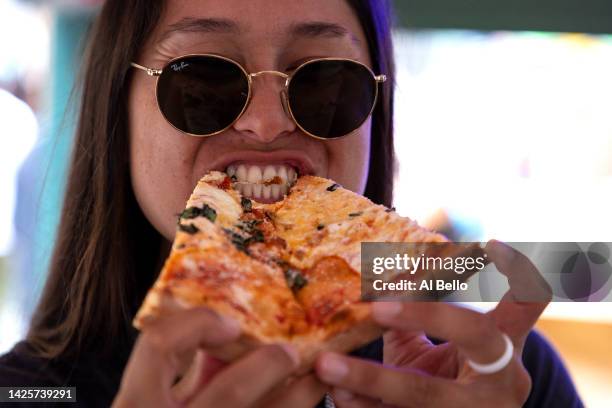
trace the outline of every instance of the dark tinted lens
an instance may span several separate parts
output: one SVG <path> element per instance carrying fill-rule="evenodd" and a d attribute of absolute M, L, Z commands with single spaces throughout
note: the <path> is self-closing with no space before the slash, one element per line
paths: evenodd
<path fill-rule="evenodd" d="M 307 64 L 298 70 L 294 75 L 290 83 L 288 93 L 289 103 L 295 119 L 306 131 L 317 136 L 327 138 L 339 137 L 349 133 L 358 128 L 367 118 L 375 101 L 376 89 L 376 83 L 370 71 L 364 66 L 350 61 L 334 60 L 322 60 Z"/>
<path fill-rule="evenodd" d="M 185 132 L 198 135 L 205 135 L 220 131 L 231 125 L 241 112 L 247 100 L 248 94 L 248 81 L 243 71 L 235 64 L 221 58 L 206 56 L 191 56 L 175 60 L 164 69 L 158 81 L 157 97 L 161 112 L 172 125 Z"/>

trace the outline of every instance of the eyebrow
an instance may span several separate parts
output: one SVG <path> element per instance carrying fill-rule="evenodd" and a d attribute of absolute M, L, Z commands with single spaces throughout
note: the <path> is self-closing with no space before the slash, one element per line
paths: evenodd
<path fill-rule="evenodd" d="M 315 38 L 319 37 L 328 38 L 336 38 L 349 37 L 354 42 L 359 43 L 359 41 L 347 28 L 335 23 L 320 21 L 310 21 L 306 22 L 293 24 L 290 29 L 290 34 L 295 37 L 300 37 Z"/>
<path fill-rule="evenodd" d="M 211 33 L 234 34 L 239 33 L 240 31 L 238 24 L 233 21 L 228 19 L 212 18 L 194 18 L 186 17 L 170 25 L 168 29 L 164 32 L 159 41 L 163 41 L 175 33 L 180 32 L 200 32 Z"/>
<path fill-rule="evenodd" d="M 164 32 L 159 41 L 163 41 L 175 33 L 182 32 L 206 33 L 229 34 L 237 34 L 241 31 L 239 25 L 234 21 L 228 19 L 218 18 L 198 18 L 186 17 L 170 25 L 168 29 Z M 338 24 L 324 21 L 309 21 L 307 22 L 295 23 L 290 26 L 289 34 L 294 37 L 319 38 L 337 38 L 348 37 L 355 43 L 360 43 L 359 39 L 346 28 Z"/>

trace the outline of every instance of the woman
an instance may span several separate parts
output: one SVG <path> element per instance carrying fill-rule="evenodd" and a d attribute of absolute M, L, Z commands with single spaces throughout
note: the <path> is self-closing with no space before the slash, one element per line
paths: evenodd
<path fill-rule="evenodd" d="M 87 53 L 79 123 L 59 235 L 47 284 L 27 338 L 0 361 L 0 378 L 3 385 L 75 385 L 80 404 L 127 406 L 315 406 L 329 390 L 338 406 L 375 406 L 381 401 L 398 406 L 519 406 L 528 399 L 527 406 L 576 406 L 580 403 L 563 368 L 545 342 L 528 332 L 546 305 L 506 302 L 486 315 L 442 304 L 378 304 L 372 310 L 380 324 L 390 329 L 385 338 L 356 353 L 362 358 L 325 354 L 318 359 L 315 372 L 291 382 L 286 381 L 299 362 L 291 346 L 265 346 L 227 366 L 206 356 L 205 349 L 234 340 L 239 334 L 235 323 L 205 310 L 188 311 L 158 322 L 138 337 L 129 323 L 166 257 L 174 235 L 176 218 L 197 180 L 210 169 L 232 168 L 247 185 L 260 178 L 269 165 L 279 172 L 296 170 L 329 177 L 381 204 L 391 205 L 393 170 L 392 127 L 394 74 L 388 9 L 378 0 L 314 0 L 307 2 L 279 2 L 271 0 L 129 1 L 107 0 L 94 27 Z M 321 57 L 355 61 L 347 66 L 363 73 L 362 65 L 372 69 L 364 78 L 379 89 L 373 113 L 337 132 L 317 127 L 317 121 L 299 115 L 301 99 L 288 98 L 283 84 L 286 73 L 309 72 L 298 67 Z M 493 240 L 486 248 L 491 260 L 510 278 L 536 272 L 510 248 Z M 227 82 L 229 71 L 251 79 L 249 106 L 241 106 L 249 97 L 245 91 L 234 100 L 223 99 L 229 90 L 214 87 Z M 466 359 L 486 364 L 513 347 L 516 356 L 494 374 L 479 374 L 465 366 Z M 222 79 L 216 82 L 172 83 L 168 71 L 177 75 L 191 65 Z M 214 103 L 196 99 L 207 85 L 215 89 L 207 94 Z M 448 341 L 434 346 L 422 332 Z M 266 195 L 251 185 L 245 193 L 254 197 Z M 190 54 L 208 54 L 194 59 L 169 60 Z M 334 98 L 320 109 L 342 104 Z M 513 344 L 507 347 L 502 333 L 507 333 Z M 361 99 L 346 102 L 362 108 Z M 371 360 L 381 360 L 384 351 L 385 366 Z"/>

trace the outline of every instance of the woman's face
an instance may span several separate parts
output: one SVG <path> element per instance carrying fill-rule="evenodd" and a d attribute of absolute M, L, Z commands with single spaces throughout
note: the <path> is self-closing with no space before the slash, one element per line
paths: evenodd
<path fill-rule="evenodd" d="M 241 181 L 255 181 L 263 174 L 278 174 L 295 171 L 330 178 L 356 192 L 363 193 L 366 181 L 370 150 L 371 118 L 349 136 L 336 140 L 317 140 L 303 133 L 284 111 L 280 96 L 284 81 L 276 75 L 263 75 L 254 79 L 252 98 L 245 112 L 233 126 L 217 135 L 205 138 L 189 136 L 173 128 L 163 117 L 157 107 L 154 79 L 143 72 L 134 72 L 129 101 L 131 176 L 137 200 L 149 221 L 169 240 L 174 238 L 176 219 L 198 180 L 211 169 L 224 171 L 231 166 Z M 366 39 L 357 18 L 345 0 L 313 0 L 296 2 L 271 0 L 169 0 L 159 25 L 144 47 L 137 63 L 159 69 L 172 58 L 186 54 L 211 53 L 226 56 L 240 63 L 249 72 L 268 70 L 286 71 L 306 60 L 318 57 L 340 57 L 353 59 L 371 66 Z M 246 185 L 244 193 L 255 198 L 267 195 L 269 200 L 279 199 L 274 191 L 259 191 Z"/>

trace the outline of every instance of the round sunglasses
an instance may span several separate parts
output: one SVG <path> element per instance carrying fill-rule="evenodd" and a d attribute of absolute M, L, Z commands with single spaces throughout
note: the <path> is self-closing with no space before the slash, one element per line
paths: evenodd
<path fill-rule="evenodd" d="M 333 139 L 345 136 L 359 128 L 371 114 L 376 104 L 378 93 L 378 84 L 386 81 L 386 75 L 375 75 L 369 67 L 355 60 L 340 58 L 322 58 L 309 60 L 296 67 L 290 74 L 270 70 L 248 73 L 237 61 L 213 53 L 181 56 L 170 60 L 161 70 L 150 68 L 132 62 L 131 65 L 157 78 L 156 95 L 159 110 L 167 121 L 177 130 L 193 136 L 210 136 L 220 133 L 232 126 L 245 111 L 251 99 L 253 79 L 261 75 L 269 74 L 278 76 L 286 80 L 280 94 L 283 109 L 303 132 L 313 137 L 321 139 Z"/>

